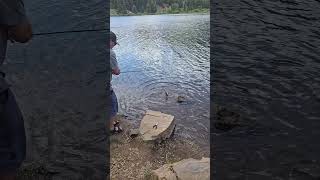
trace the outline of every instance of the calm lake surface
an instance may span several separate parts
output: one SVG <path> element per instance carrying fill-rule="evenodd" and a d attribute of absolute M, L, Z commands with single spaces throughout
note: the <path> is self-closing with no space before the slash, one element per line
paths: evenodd
<path fill-rule="evenodd" d="M 106 74 L 101 77 L 95 77 L 97 71 L 105 70 L 107 54 L 106 46 L 107 36 L 107 31 L 56 34 L 39 36 L 34 36 L 32 40 L 26 44 L 10 44 L 3 69 L 7 74 L 7 79 L 12 85 L 12 89 L 16 96 L 25 120 L 25 125 L 27 137 L 27 156 L 24 166 L 37 172 L 43 171 L 42 175 L 48 175 L 43 179 L 104 179 L 106 175 L 108 158 L 108 143 L 106 133 L 106 94 L 105 90 Z M 25 1 L 26 10 L 32 24 L 34 33 L 92 29 L 100 29 L 108 27 L 107 6 L 104 0 L 89 1 L 85 0 L 55 1 L 46 1 L 37 0 L 33 1 Z"/>
<path fill-rule="evenodd" d="M 210 34 L 210 15 L 152 15 L 148 16 L 110 17 L 110 29 L 117 34 L 119 43 L 114 49 L 117 55 L 119 65 L 123 73 L 118 77 L 114 77 L 112 83 L 118 98 L 121 113 L 133 118 L 138 125 L 147 109 L 164 112 L 174 115 L 177 121 L 177 128 L 176 134 L 190 139 L 204 146 L 209 147 L 209 131 L 210 123 L 209 119 L 210 87 L 210 48 L 209 44 Z M 177 103 L 177 96 L 184 96 L 186 101 L 182 103 Z M 167 99 L 165 92 L 169 93 Z"/>
<path fill-rule="evenodd" d="M 217 179 L 316 179 L 320 167 L 319 144 L 314 142 L 319 138 L 320 118 L 320 70 L 319 48 L 320 44 L 320 24 L 319 1 L 284 0 L 278 1 L 263 1 L 249 0 L 237 1 L 228 0 L 215 2 L 212 11 L 212 34 L 213 45 L 212 49 L 213 65 L 212 76 L 214 93 L 212 103 L 224 106 L 251 120 L 249 125 L 232 129 L 230 132 L 222 132 L 212 127 L 212 144 L 214 148 L 213 152 L 215 156 L 214 162 Z"/>

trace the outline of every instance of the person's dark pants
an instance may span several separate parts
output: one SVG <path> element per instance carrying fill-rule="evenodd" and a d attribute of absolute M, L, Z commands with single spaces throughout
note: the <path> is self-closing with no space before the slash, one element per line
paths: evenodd
<path fill-rule="evenodd" d="M 118 102 L 117 97 L 113 90 L 111 92 L 111 117 L 113 117 L 117 115 L 118 111 Z"/>
<path fill-rule="evenodd" d="M 14 97 L 13 93 L 9 90 L 0 93 L 0 175 L 5 174 L 16 173 L 21 164 L 25 158 L 26 154 L 26 140 L 23 117 Z"/>

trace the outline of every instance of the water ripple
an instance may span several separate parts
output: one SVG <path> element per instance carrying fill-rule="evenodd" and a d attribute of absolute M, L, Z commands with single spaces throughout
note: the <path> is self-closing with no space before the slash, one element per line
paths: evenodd
<path fill-rule="evenodd" d="M 114 79 L 113 85 L 120 100 L 121 112 L 131 116 L 136 117 L 137 123 L 146 109 L 151 109 L 173 114 L 177 120 L 180 128 L 177 134 L 194 139 L 208 147 L 209 131 L 208 133 L 209 117 L 204 115 L 209 114 L 209 72 L 210 68 L 209 57 L 209 15 L 182 15 L 178 16 L 164 15 L 160 16 L 124 17 L 111 17 L 111 28 L 119 37 L 120 46 L 115 48 L 119 61 L 120 66 L 123 71 L 127 71 L 139 69 L 140 72 L 128 74 L 124 73 Z M 186 102 L 180 104 L 176 102 L 179 95 L 185 97 Z M 168 98 L 164 93 L 168 92 Z"/>

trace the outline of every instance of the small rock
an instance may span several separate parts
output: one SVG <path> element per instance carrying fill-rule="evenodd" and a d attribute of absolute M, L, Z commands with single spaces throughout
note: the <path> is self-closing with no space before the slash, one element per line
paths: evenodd
<path fill-rule="evenodd" d="M 151 178 L 151 180 L 161 179 L 174 180 L 209 180 L 210 178 L 210 159 L 208 158 L 203 158 L 200 160 L 198 160 L 190 158 L 191 159 L 187 159 L 171 164 L 166 164 L 160 168 L 156 170 L 152 171 Z"/>
<path fill-rule="evenodd" d="M 139 129 L 130 129 L 129 134 L 130 137 L 133 138 L 137 137 L 139 134 Z"/>

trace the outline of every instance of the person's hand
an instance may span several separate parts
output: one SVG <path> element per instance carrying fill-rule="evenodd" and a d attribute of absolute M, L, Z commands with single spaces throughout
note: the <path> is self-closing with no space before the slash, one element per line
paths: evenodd
<path fill-rule="evenodd" d="M 32 38 L 32 28 L 30 23 L 26 20 L 26 21 L 20 24 L 13 26 L 9 26 L 8 29 L 8 39 L 12 42 L 26 43 L 27 42 Z"/>
<path fill-rule="evenodd" d="M 8 31 L 8 39 L 11 43 L 15 43 L 15 41 L 10 35 Z"/>
<path fill-rule="evenodd" d="M 112 74 L 117 75 L 121 74 L 120 73 L 120 69 L 118 68 L 114 68 L 116 69 L 112 69 Z"/>

